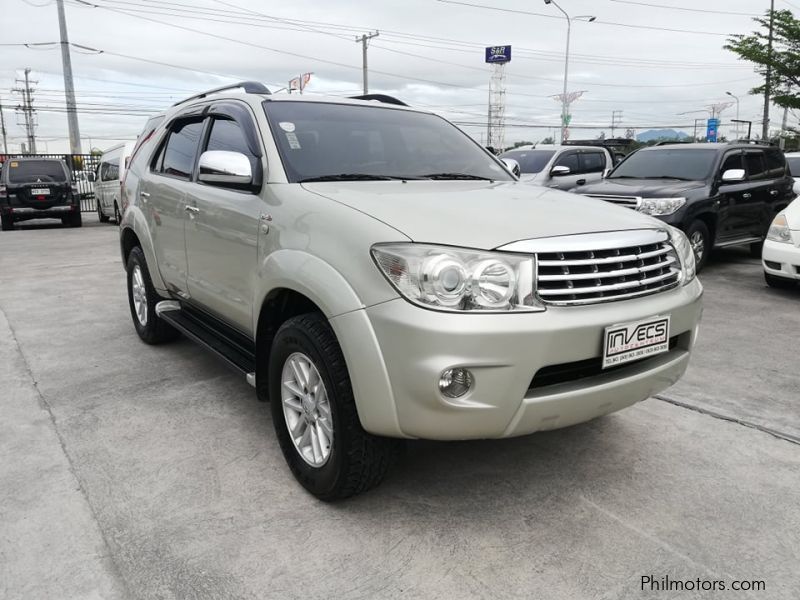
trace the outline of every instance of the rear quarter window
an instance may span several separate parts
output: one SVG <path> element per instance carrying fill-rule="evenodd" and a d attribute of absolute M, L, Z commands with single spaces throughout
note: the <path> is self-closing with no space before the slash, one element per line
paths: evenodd
<path fill-rule="evenodd" d="M 786 173 L 786 165 L 784 156 L 778 151 L 765 151 L 767 175 L 768 178 L 782 178 Z"/>

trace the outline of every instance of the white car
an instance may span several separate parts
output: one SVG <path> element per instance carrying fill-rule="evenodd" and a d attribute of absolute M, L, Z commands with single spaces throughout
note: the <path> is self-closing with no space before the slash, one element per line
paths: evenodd
<path fill-rule="evenodd" d="M 795 181 L 793 190 L 796 194 L 800 194 L 800 152 L 791 152 L 789 153 L 785 153 L 785 157 L 791 174 Z"/>
<path fill-rule="evenodd" d="M 762 260 L 766 283 L 774 287 L 793 287 L 800 278 L 800 200 L 795 200 L 775 217 L 769 229 L 762 251 Z"/>
<path fill-rule="evenodd" d="M 503 153 L 499 158 L 512 159 L 520 165 L 519 179 L 521 181 L 568 191 L 585 184 L 599 181 L 613 168 L 613 160 L 609 152 L 605 148 L 594 146 L 545 145 L 521 146 Z"/>

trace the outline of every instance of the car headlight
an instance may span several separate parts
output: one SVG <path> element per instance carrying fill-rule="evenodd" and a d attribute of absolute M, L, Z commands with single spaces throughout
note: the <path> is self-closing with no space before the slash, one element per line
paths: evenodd
<path fill-rule="evenodd" d="M 686 198 L 682 197 L 676 197 L 674 198 L 642 198 L 637 210 L 646 214 L 654 216 L 658 216 L 671 215 L 686 204 Z"/>
<path fill-rule="evenodd" d="M 784 213 L 776 215 L 770 226 L 767 235 L 767 239 L 778 242 L 789 243 L 793 243 L 792 236 Z"/>
<path fill-rule="evenodd" d="M 670 241 L 677 253 L 681 268 L 681 282 L 685 285 L 692 281 L 696 275 L 696 262 L 695 255 L 690 242 L 685 234 L 680 230 L 674 227 L 669 226 Z"/>
<path fill-rule="evenodd" d="M 436 310 L 462 312 L 528 312 L 545 310 L 543 306 L 535 297 L 535 256 L 499 252 L 491 252 L 413 243 L 393 243 L 372 246 L 371 253 L 380 270 L 403 297 L 418 305 Z"/>

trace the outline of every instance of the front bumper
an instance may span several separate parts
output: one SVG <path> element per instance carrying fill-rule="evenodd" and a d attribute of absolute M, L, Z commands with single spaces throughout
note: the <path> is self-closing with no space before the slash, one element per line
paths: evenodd
<path fill-rule="evenodd" d="M 800 280 L 800 247 L 787 243 L 778 242 L 770 240 L 765 240 L 762 252 L 762 264 L 765 272 L 774 276 L 790 279 Z M 791 232 L 795 239 L 800 236 L 800 232 Z"/>
<path fill-rule="evenodd" d="M 399 299 L 335 317 L 331 322 L 345 354 L 363 427 L 374 434 L 442 440 L 510 437 L 576 424 L 629 406 L 669 387 L 681 377 L 687 366 L 702 310 L 702 285 L 696 280 L 684 287 L 632 300 L 573 307 L 550 307 L 543 313 L 507 314 L 454 314 L 426 310 Z M 677 337 L 674 349 L 648 360 L 580 379 L 531 388 L 533 377 L 541 368 L 600 357 L 605 326 L 667 314 L 671 315 L 671 337 Z M 440 395 L 437 385 L 442 370 L 454 367 L 466 367 L 474 374 L 475 386 L 466 396 L 453 400 Z"/>

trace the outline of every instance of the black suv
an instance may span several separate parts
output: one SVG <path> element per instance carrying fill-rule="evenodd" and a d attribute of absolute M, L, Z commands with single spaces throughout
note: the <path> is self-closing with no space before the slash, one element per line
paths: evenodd
<path fill-rule="evenodd" d="M 793 180 L 788 171 L 783 153 L 775 147 L 742 143 L 723 144 L 693 143 L 666 145 L 641 149 L 628 156 L 601 182 L 586 185 L 572 191 L 598 198 L 652 215 L 684 231 L 692 244 L 699 269 L 703 266 L 713 248 L 749 244 L 753 253 L 760 256 L 760 249 L 773 218 L 794 199 Z"/>
<path fill-rule="evenodd" d="M 12 230 L 15 222 L 33 219 L 46 218 L 60 218 L 63 224 L 79 228 L 82 222 L 78 195 L 72 185 L 69 170 L 62 159 L 28 158 L 10 158 L 4 163 L 0 176 L 0 217 L 3 231 Z"/>

